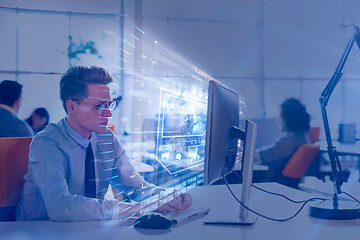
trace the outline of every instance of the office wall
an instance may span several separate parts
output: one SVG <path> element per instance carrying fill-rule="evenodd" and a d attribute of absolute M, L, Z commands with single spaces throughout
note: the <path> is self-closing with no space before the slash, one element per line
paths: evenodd
<path fill-rule="evenodd" d="M 78 55 L 80 60 L 72 59 L 71 65 L 99 65 L 107 68 L 117 61 L 113 55 L 118 55 L 119 29 L 118 25 L 119 17 L 114 12 L 119 12 L 119 5 L 114 1 L 105 1 L 100 4 L 96 1 L 92 2 L 99 7 L 93 8 L 89 1 L 65 1 L 60 3 L 56 1 L 17 1 L 17 5 L 12 1 L 1 1 L 0 6 L 0 29 L 3 34 L 0 43 L 1 54 L 0 59 L 0 79 L 18 80 L 23 86 L 23 103 L 19 113 L 20 118 L 27 118 L 36 107 L 45 107 L 49 110 L 51 122 L 55 122 L 65 116 L 59 97 L 59 81 L 62 75 L 71 64 L 66 55 L 69 44 L 69 36 L 73 37 L 73 42 L 78 46 L 81 41 L 85 42 L 90 40 L 95 42 L 98 55 Z M 69 14 L 69 11 L 80 11 L 88 14 Z M 18 13 L 13 7 L 20 7 Z"/>
<path fill-rule="evenodd" d="M 282 0 L 272 1 L 263 0 L 255 1 L 221 1 L 221 5 L 216 1 L 197 1 L 190 4 L 159 0 L 146 2 L 144 9 L 144 18 L 145 26 L 155 32 L 171 46 L 196 63 L 200 64 L 217 78 L 236 89 L 248 99 L 248 117 L 277 117 L 279 113 L 279 106 L 283 100 L 289 97 L 297 97 L 303 101 L 312 117 L 312 126 L 322 126 L 322 120 L 318 98 L 332 75 L 353 33 L 353 27 L 340 28 L 340 23 L 351 24 L 360 24 L 360 18 L 356 11 L 360 5 L 358 1 L 286 1 Z M 360 114 L 356 111 L 358 103 L 356 93 L 358 89 L 360 56 L 359 48 L 355 45 L 345 66 L 343 78 L 339 83 L 330 100 L 328 108 L 330 123 L 335 137 L 337 133 L 337 126 L 339 122 L 356 122 L 359 127 Z"/>
<path fill-rule="evenodd" d="M 242 1 L 234 0 L 200 0 L 196 1 L 152 0 L 143 2 L 143 27 L 145 40 L 157 40 L 161 44 L 182 57 L 184 61 L 200 67 L 216 78 L 231 86 L 247 98 L 248 117 L 278 117 L 280 103 L 287 97 L 299 97 L 305 103 L 312 117 L 312 126 L 321 126 L 321 119 L 318 98 L 335 69 L 348 41 L 352 35 L 353 29 L 338 27 L 343 20 L 360 24 L 360 18 L 356 10 L 360 7 L 359 1 L 341 0 L 298 1 L 272 0 Z M 27 117 L 35 107 L 44 106 L 50 110 L 51 121 L 56 121 L 64 115 L 58 96 L 57 86 L 61 75 L 70 65 L 65 53 L 69 44 L 68 35 L 73 36 L 75 43 L 91 40 L 95 42 L 101 59 L 94 55 L 81 56 L 81 61 L 74 60 L 73 64 L 100 65 L 115 73 L 120 73 L 113 65 L 119 65 L 119 60 L 114 57 L 119 55 L 120 19 L 120 1 L 111 0 L 103 1 L 64 1 L 26 0 L 13 1 L 0 1 L 0 28 L 3 33 L 0 42 L 0 79 L 16 79 L 24 85 L 24 94 L 23 105 L 19 114 L 21 118 Z M 360 115 L 357 110 L 360 54 L 358 48 L 354 46 L 344 70 L 344 79 L 340 82 L 329 103 L 329 119 L 335 134 L 338 122 L 356 122 L 360 127 Z M 125 27 L 130 30 L 125 32 L 125 38 L 132 41 L 128 34 L 134 31 L 134 14 L 136 1 L 125 0 Z M 126 100 L 128 104 L 123 104 L 121 113 L 131 113 L 127 119 L 117 115 L 119 121 L 132 123 L 131 118 L 136 114 L 134 108 L 136 101 Z M 138 87 L 134 82 L 133 69 L 126 73 L 125 86 L 127 90 L 124 94 L 134 92 Z M 144 49 L 150 53 L 151 46 L 144 43 Z M 128 67 L 133 67 L 133 59 L 129 58 Z M 23 9 L 33 9 L 16 12 L 15 7 Z M 49 12 L 39 12 L 35 10 L 49 10 Z M 152 94 L 149 87 L 146 94 Z"/>

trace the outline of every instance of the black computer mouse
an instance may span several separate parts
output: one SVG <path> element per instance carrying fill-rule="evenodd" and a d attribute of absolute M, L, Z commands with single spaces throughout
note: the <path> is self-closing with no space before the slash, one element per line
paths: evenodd
<path fill-rule="evenodd" d="M 139 217 L 137 221 L 135 221 L 135 227 L 139 228 L 156 229 L 167 229 L 176 224 L 176 221 L 172 220 L 167 218 L 161 214 L 157 213 L 149 213 Z"/>

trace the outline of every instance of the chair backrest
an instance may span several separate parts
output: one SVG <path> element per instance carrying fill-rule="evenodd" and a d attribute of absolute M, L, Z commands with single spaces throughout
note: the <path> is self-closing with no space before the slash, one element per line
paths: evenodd
<path fill-rule="evenodd" d="M 314 143 L 318 141 L 319 141 L 320 131 L 320 127 L 311 127 L 307 133 L 306 134 L 308 139 L 310 143 Z"/>
<path fill-rule="evenodd" d="M 2 211 L 0 211 L 0 220 L 13 220 L 15 216 L 15 212 L 14 211 L 21 194 L 23 187 L 24 181 L 23 177 L 27 171 L 29 150 L 30 144 L 33 137 L 18 137 L 14 138 L 0 138 L 0 207 Z"/>
<path fill-rule="evenodd" d="M 291 158 L 284 168 L 282 172 L 282 175 L 286 177 L 299 179 L 303 177 L 306 171 L 313 160 L 318 153 L 320 149 L 321 148 L 317 145 L 311 144 L 302 144 L 298 149 Z"/>

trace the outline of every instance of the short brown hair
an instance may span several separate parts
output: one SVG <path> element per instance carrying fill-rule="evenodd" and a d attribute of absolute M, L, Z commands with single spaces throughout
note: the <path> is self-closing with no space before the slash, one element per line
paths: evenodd
<path fill-rule="evenodd" d="M 66 101 L 70 99 L 82 99 L 87 97 L 87 86 L 90 84 L 110 84 L 113 80 L 110 74 L 103 68 L 95 66 L 88 67 L 82 66 L 75 67 L 70 67 L 64 76 L 60 79 L 60 96 L 64 109 L 67 114 Z"/>

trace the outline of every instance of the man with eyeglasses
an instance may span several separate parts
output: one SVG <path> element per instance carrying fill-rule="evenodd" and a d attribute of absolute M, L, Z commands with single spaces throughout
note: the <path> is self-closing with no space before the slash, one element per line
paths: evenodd
<path fill-rule="evenodd" d="M 163 190 L 145 181 L 135 170 L 121 145 L 112 131 L 107 128 L 108 120 L 111 116 L 118 103 L 119 99 L 111 100 L 109 85 L 112 81 L 112 76 L 101 67 L 71 67 L 60 81 L 60 97 L 67 116 L 55 124 L 50 124 L 45 130 L 34 137 L 30 147 L 28 171 L 24 177 L 25 181 L 23 192 L 17 208 L 16 216 L 17 220 L 36 220 L 49 219 L 57 221 L 82 221 L 116 219 L 121 218 L 126 219 L 133 216 L 138 216 L 142 206 L 140 202 L 121 201 L 104 198 L 110 184 L 126 196 L 136 201 L 141 201 L 157 194 Z M 157 209 L 163 212 L 178 212 L 191 206 L 191 195 L 184 194 Z"/>

